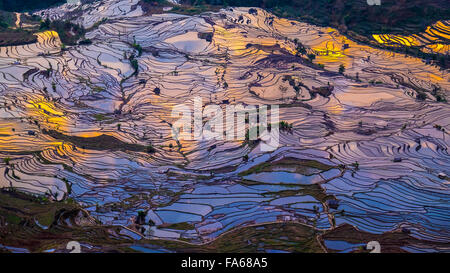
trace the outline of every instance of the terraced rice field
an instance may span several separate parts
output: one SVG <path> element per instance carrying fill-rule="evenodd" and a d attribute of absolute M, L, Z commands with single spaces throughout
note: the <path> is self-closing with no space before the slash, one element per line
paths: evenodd
<path fill-rule="evenodd" d="M 422 51 L 428 53 L 438 53 L 445 54 L 449 52 L 450 30 L 450 21 L 439 21 L 433 25 L 428 27 L 424 33 L 408 36 L 385 34 L 378 35 L 373 35 L 373 37 L 378 43 L 386 45 L 395 47 L 402 46 L 415 46 L 422 47 Z"/>
<path fill-rule="evenodd" d="M 360 231 L 377 234 L 405 229 L 420 243 L 404 246 L 404 251 L 450 251 L 450 158 L 449 154 L 450 108 L 446 102 L 437 102 L 433 90 L 448 99 L 450 74 L 418 59 L 352 42 L 336 30 L 280 18 L 260 9 L 250 13 L 248 8 L 229 8 L 194 16 L 168 13 L 145 16 L 137 0 L 114 0 L 86 5 L 69 4 L 37 13 L 51 19 L 70 19 L 90 30 L 85 35 L 93 44 L 68 47 L 63 51 L 57 33 L 47 32 L 39 34 L 37 43 L 21 46 L 0 47 L 0 157 L 4 159 L 0 165 L 0 186 L 38 195 L 46 194 L 56 201 L 71 197 L 105 225 L 119 225 L 130 228 L 136 238 L 181 239 L 197 244 L 209 242 L 238 227 L 277 222 L 301 223 L 323 233 L 348 223 Z M 209 140 L 176 142 L 172 137 L 170 124 L 177 120 L 170 116 L 173 106 L 181 104 L 193 105 L 194 97 L 201 97 L 204 104 L 280 105 L 280 119 L 294 125 L 291 131 L 280 131 L 280 147 L 272 152 L 261 151 L 260 146 L 244 141 Z M 440 22 L 415 39 L 421 43 L 445 38 L 448 23 Z M 298 55 L 295 39 L 318 57 L 312 63 Z M 331 96 L 313 95 L 313 88 L 334 86 Z M 135 221 L 139 211 L 145 211 L 145 224 L 136 229 Z M 380 41 L 411 43 L 408 39 L 379 36 Z M 416 99 L 417 92 L 425 92 L 429 98 L 422 101 Z M 138 63 L 138 74 L 129 59 L 133 53 Z M 346 69 L 344 74 L 336 73 L 342 63 Z M 333 249 L 333 241 L 328 240 L 325 247 Z M 149 153 L 144 149 L 150 145 L 156 150 Z M 133 43 L 143 48 L 140 56 Z M 437 51 L 448 51 L 448 45 Z"/>

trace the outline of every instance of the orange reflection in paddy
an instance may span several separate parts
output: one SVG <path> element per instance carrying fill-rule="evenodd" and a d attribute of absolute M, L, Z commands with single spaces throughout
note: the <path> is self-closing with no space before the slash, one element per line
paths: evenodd
<path fill-rule="evenodd" d="M 448 53 L 450 48 L 448 44 L 444 43 L 450 39 L 450 25 L 448 21 L 445 22 L 439 21 L 431 26 L 428 26 L 425 32 L 408 36 L 404 35 L 382 34 L 371 35 L 374 39 L 374 40 L 381 44 L 392 47 L 407 46 L 425 46 L 421 51 L 428 52 L 442 53 L 443 54 Z"/>
<path fill-rule="evenodd" d="M 437 44 L 427 45 L 425 48 L 429 50 L 431 52 L 443 53 L 450 52 L 450 45 L 443 44 L 439 43 L 435 43 Z"/>
<path fill-rule="evenodd" d="M 43 31 L 45 32 L 36 33 L 38 43 L 44 44 L 53 40 L 54 40 L 58 43 L 61 44 L 61 42 L 58 33 L 54 31 Z"/>
<path fill-rule="evenodd" d="M 245 51 L 247 50 L 246 46 L 248 42 L 244 41 L 239 33 L 228 30 L 219 26 L 215 25 L 214 27 L 214 31 L 215 35 L 213 36 L 214 42 L 216 45 L 225 47 L 232 51 L 236 51 L 237 55 L 243 53 L 240 51 Z"/>
<path fill-rule="evenodd" d="M 408 46 L 418 46 L 421 44 L 420 43 L 415 37 L 411 36 L 392 35 L 390 34 L 384 34 L 382 35 L 372 35 L 373 37 L 378 43 L 387 45 L 397 47 L 401 45 Z"/>
<path fill-rule="evenodd" d="M 32 100 L 27 102 L 27 108 L 29 111 L 29 116 L 33 117 L 42 122 L 42 121 L 48 126 L 58 130 L 67 130 L 68 119 L 63 111 L 58 110 L 57 106 L 53 102 L 45 100 L 44 98 L 40 98 L 42 99 Z"/>
<path fill-rule="evenodd" d="M 214 44 L 222 48 L 226 48 L 229 50 L 231 50 L 233 55 L 241 55 L 253 50 L 252 55 L 268 55 L 271 53 L 260 49 L 250 48 L 247 47 L 248 44 L 253 44 L 262 46 L 266 47 L 279 46 L 279 48 L 287 51 L 294 55 L 298 52 L 286 43 L 278 43 L 277 39 L 270 37 L 245 37 L 238 29 L 234 29 L 228 30 L 222 27 L 215 25 L 214 30 L 215 35 L 213 36 Z"/>
<path fill-rule="evenodd" d="M 425 32 L 431 37 L 435 37 L 437 36 L 450 40 L 450 28 L 449 21 L 444 22 L 442 21 L 438 21 L 438 22 L 432 25 L 433 26 L 428 26 Z"/>
<path fill-rule="evenodd" d="M 337 69 L 338 66 L 342 64 L 347 68 L 351 67 L 353 60 L 344 52 L 347 50 L 346 47 L 350 48 L 357 45 L 346 37 L 347 36 L 342 35 L 336 30 L 332 28 L 327 28 L 328 33 L 332 39 L 328 39 L 324 40 L 318 44 L 311 46 L 311 48 L 316 57 L 314 62 L 317 63 L 324 64 L 327 69 Z"/>
<path fill-rule="evenodd" d="M 337 40 L 326 40 L 317 45 L 313 46 L 312 49 L 317 56 L 324 56 L 328 58 L 328 59 L 345 57 L 344 50 L 344 44 L 348 42 L 346 37 L 342 35 L 337 35 L 339 36 L 333 37 Z M 333 29 L 334 28 L 329 28 L 328 27 L 327 32 L 332 35 L 338 33 L 337 30 Z M 340 39 L 343 42 L 339 42 Z"/>

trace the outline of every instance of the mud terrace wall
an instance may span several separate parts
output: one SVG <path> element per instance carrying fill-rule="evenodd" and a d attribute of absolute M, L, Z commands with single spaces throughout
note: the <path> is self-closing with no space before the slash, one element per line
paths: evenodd
<path fill-rule="evenodd" d="M 56 200 L 72 197 L 105 224 L 130 225 L 138 211 L 148 211 L 146 219 L 154 222 L 155 226 L 146 226 L 144 235 L 162 238 L 187 238 L 197 242 L 210 240 L 237 226 L 259 223 L 296 220 L 322 230 L 347 222 L 366 232 L 380 233 L 404 227 L 409 229 L 414 237 L 439 242 L 450 242 L 450 183 L 440 172 L 450 176 L 449 137 L 450 108 L 447 103 L 437 102 L 430 93 L 425 101 L 416 100 L 416 89 L 431 91 L 438 85 L 446 95 L 450 85 L 448 73 L 410 57 L 357 44 L 347 39 L 335 30 L 279 18 L 261 9 L 251 15 L 248 8 L 228 8 L 216 13 L 188 16 L 167 13 L 144 16 L 137 0 L 95 2 L 90 5 L 66 5 L 37 13 L 52 19 L 69 19 L 91 30 L 85 35 L 93 44 L 68 47 L 62 52 L 59 38 L 50 33 L 42 34 L 37 44 L 0 48 L 0 153 L 2 158 L 10 158 L 10 162 L 0 164 L 0 185 L 38 194 L 50 193 Z M 183 103 L 191 106 L 195 96 L 202 97 L 204 103 L 233 103 L 280 105 L 280 120 L 294 124 L 291 132 L 281 131 L 280 148 L 271 153 L 264 153 L 256 146 L 243 141 L 183 141 L 178 144 L 171 138 L 172 106 Z M 120 150 L 92 150 L 50 136 L 42 130 L 54 130 L 70 136 L 95 137 L 106 134 L 128 143 L 154 147 L 155 153 Z M 314 62 L 324 64 L 327 71 L 318 68 L 297 57 L 295 39 L 307 46 L 309 52 L 318 54 Z M 330 84 L 335 88 L 329 97 L 311 96 L 309 90 Z M 169 224 L 186 222 L 192 224 L 192 229 L 180 230 L 165 228 Z M 285 79 L 286 75 L 305 85 L 296 90 Z M 128 59 L 133 53 L 138 61 L 137 77 Z M 446 251 L 428 246 L 416 246 L 415 251 Z M 135 42 L 144 48 L 141 57 L 131 45 Z M 347 77 L 336 72 L 340 64 L 345 64 Z M 211 33 L 211 41 L 199 38 L 199 33 Z M 339 200 L 337 209 L 329 205 L 329 198 Z M 107 22 L 92 27 L 104 18 L 109 18 Z"/>

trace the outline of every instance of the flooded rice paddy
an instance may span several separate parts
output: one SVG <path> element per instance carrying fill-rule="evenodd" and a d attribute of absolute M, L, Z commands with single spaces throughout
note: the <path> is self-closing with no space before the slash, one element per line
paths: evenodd
<path fill-rule="evenodd" d="M 449 46 L 446 42 L 450 37 L 450 21 L 439 21 L 434 24 L 426 29 L 424 33 L 417 34 L 409 36 L 397 35 L 386 34 L 382 35 L 373 35 L 373 37 L 378 43 L 383 44 L 390 46 L 397 47 L 401 45 L 408 46 L 423 46 L 425 48 L 421 50 L 427 53 L 437 52 L 445 54 L 450 50 Z"/>
<path fill-rule="evenodd" d="M 449 152 L 450 108 L 446 102 L 437 102 L 431 91 L 438 89 L 446 98 L 450 87 L 448 73 L 415 58 L 355 43 L 335 30 L 277 17 L 261 9 L 250 14 L 248 8 L 233 8 L 191 16 L 170 13 L 145 15 L 137 1 L 115 1 L 85 5 L 67 5 L 38 13 L 51 19 L 62 19 L 75 14 L 83 14 L 72 20 L 88 29 L 86 36 L 93 43 L 89 45 L 69 46 L 62 51 L 58 34 L 50 32 L 41 33 L 35 45 L 0 47 L 0 156 L 4 159 L 0 164 L 0 187 L 11 187 L 32 194 L 46 194 L 56 201 L 71 197 L 102 224 L 132 227 L 140 210 L 146 213 L 143 229 L 133 231 L 136 238 L 146 237 L 187 240 L 196 243 L 208 242 L 237 227 L 267 223 L 295 221 L 323 231 L 348 223 L 361 231 L 376 234 L 405 229 L 416 239 L 439 243 L 439 248 L 432 245 L 410 245 L 406 251 L 449 251 L 450 229 L 450 161 Z M 280 119 L 294 125 L 291 131 L 281 131 L 279 149 L 269 153 L 260 150 L 260 145 L 243 141 L 176 141 L 171 137 L 172 107 L 178 104 L 193 105 L 194 97 L 202 97 L 204 104 L 280 105 Z M 345 252 L 359 245 L 346 242 L 327 240 L 325 247 Z M 317 56 L 312 64 L 297 55 L 296 40 Z M 335 88 L 330 96 L 315 95 L 310 90 L 331 85 Z M 417 89 L 427 93 L 428 98 L 422 102 L 416 99 Z M 133 53 L 138 63 L 138 74 L 128 59 Z M 346 68 L 344 75 L 336 73 L 342 63 Z M 141 56 L 133 46 L 133 42 L 143 48 Z M 184 225 L 181 229 L 169 228 L 175 224 Z M 382 36 L 380 41 L 396 39 Z M 444 24 L 440 22 L 426 33 Z M 155 152 L 145 151 L 151 145 Z M 153 251 L 136 245 L 142 251 Z M 108 21 L 95 25 L 105 17 Z"/>

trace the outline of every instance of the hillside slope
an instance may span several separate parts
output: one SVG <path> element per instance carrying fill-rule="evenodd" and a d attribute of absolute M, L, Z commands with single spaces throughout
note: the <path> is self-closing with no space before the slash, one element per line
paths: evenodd
<path fill-rule="evenodd" d="M 14 1 L 8 0 L 0 0 L 0 10 L 11 11 L 27 11 L 46 8 L 57 4 L 61 4 L 67 2 L 64 0 L 43 0 L 39 1 L 31 0 L 18 0 Z"/>
<path fill-rule="evenodd" d="M 360 34 L 383 32 L 395 32 L 399 34 L 408 31 L 415 32 L 422 31 L 429 25 L 436 21 L 450 18 L 450 10 L 448 7 L 448 1 L 442 0 L 429 1 L 425 0 L 381 0 L 381 6 L 371 6 L 367 4 L 367 0 L 253 0 L 204 0 L 200 1 L 188 0 L 183 0 L 187 3 L 194 4 L 204 3 L 214 5 L 245 6 L 253 6 L 271 9 L 278 15 L 285 17 L 295 17 L 316 24 L 336 27 L 342 30 L 352 30 Z"/>

